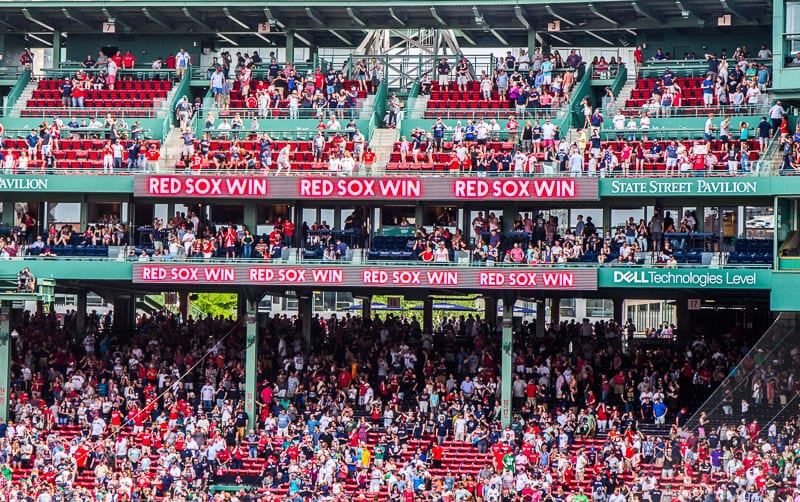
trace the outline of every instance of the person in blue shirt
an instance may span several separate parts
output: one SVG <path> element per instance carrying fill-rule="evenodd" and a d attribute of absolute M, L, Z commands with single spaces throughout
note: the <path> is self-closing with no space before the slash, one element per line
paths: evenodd
<path fill-rule="evenodd" d="M 651 165 L 657 162 L 661 159 L 663 153 L 663 149 L 658 142 L 653 142 L 653 143 L 647 154 L 644 156 L 650 161 Z"/>
<path fill-rule="evenodd" d="M 26 143 L 28 151 L 28 156 L 31 162 L 35 162 L 37 159 L 38 147 L 40 140 L 40 138 L 36 130 L 37 129 L 31 129 L 31 131 L 26 138 Z"/>
<path fill-rule="evenodd" d="M 713 105 L 713 100 L 714 82 L 711 74 L 709 73 L 703 81 L 702 80 L 701 86 L 703 97 L 703 101 L 704 107 L 708 108 Z"/>
<path fill-rule="evenodd" d="M 433 136 L 434 152 L 441 152 L 443 147 L 444 138 L 444 134 L 445 130 L 449 130 L 450 128 L 442 122 L 441 116 L 436 121 L 432 126 Z"/>
<path fill-rule="evenodd" d="M 476 138 L 476 129 L 472 122 L 468 121 L 467 125 L 464 131 L 464 140 L 468 142 L 473 142 Z"/>

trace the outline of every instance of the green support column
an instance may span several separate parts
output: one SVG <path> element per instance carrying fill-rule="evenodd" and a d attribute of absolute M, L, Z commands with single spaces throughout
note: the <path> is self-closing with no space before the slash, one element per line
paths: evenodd
<path fill-rule="evenodd" d="M 429 297 L 424 300 L 423 309 L 423 321 L 422 325 L 423 329 L 423 333 L 433 333 L 433 298 Z"/>
<path fill-rule="evenodd" d="M 780 88 L 789 87 L 789 82 L 784 81 L 787 74 L 783 69 L 785 65 L 785 51 L 787 48 L 783 36 L 786 27 L 785 12 L 785 0 L 772 0 L 772 14 L 773 18 L 772 27 L 772 42 L 771 46 L 773 57 L 772 78 L 773 88 L 780 89 Z"/>
<path fill-rule="evenodd" d="M 15 220 L 15 205 L 13 201 L 7 199 L 2 201 L 2 224 L 8 226 L 14 226 Z"/>
<path fill-rule="evenodd" d="M 418 203 L 415 207 L 415 225 L 420 226 L 418 225 L 423 225 L 423 218 L 424 216 L 423 209 L 422 205 Z"/>
<path fill-rule="evenodd" d="M 256 235 L 257 217 L 257 207 L 255 202 L 249 202 L 244 205 L 244 209 L 243 222 L 252 235 Z"/>
<path fill-rule="evenodd" d="M 88 197 L 84 194 L 82 197 L 80 209 L 80 222 L 81 228 L 88 228 Z"/>
<path fill-rule="evenodd" d="M 498 328 L 497 319 L 497 312 L 498 302 L 496 297 L 488 296 L 484 296 L 484 319 L 489 326 L 492 333 L 496 333 Z"/>
<path fill-rule="evenodd" d="M 512 329 L 513 325 L 513 307 L 516 300 L 512 297 L 505 297 L 503 301 L 502 336 L 501 367 L 501 424 L 504 429 L 510 426 L 512 414 L 512 378 L 513 360 L 512 356 L 513 350 L 513 333 Z"/>
<path fill-rule="evenodd" d="M 551 318 L 551 324 L 560 324 L 560 297 L 552 297 L 551 300 L 550 310 Z"/>
<path fill-rule="evenodd" d="M 3 301 L 0 305 L 0 418 L 7 422 L 8 418 L 8 402 L 11 352 L 10 347 L 11 317 L 12 301 Z"/>
<path fill-rule="evenodd" d="M 366 320 L 367 319 L 371 319 L 371 308 L 372 296 L 367 296 L 362 298 L 362 318 Z"/>
<path fill-rule="evenodd" d="M 76 317 L 76 332 L 80 334 L 84 332 L 85 328 L 85 324 L 87 312 L 87 291 L 82 291 L 77 294 L 77 304 L 76 308 L 77 312 Z"/>
<path fill-rule="evenodd" d="M 286 42 L 285 46 L 286 54 L 286 58 L 287 62 L 293 64 L 294 60 L 294 31 L 286 29 Z"/>
<path fill-rule="evenodd" d="M 248 416 L 250 428 L 256 428 L 258 421 L 258 411 L 256 403 L 258 374 L 257 358 L 258 360 L 257 310 L 258 302 L 248 301 L 239 303 L 246 305 L 244 316 L 246 331 L 246 350 L 245 373 L 245 411 Z"/>
<path fill-rule="evenodd" d="M 624 319 L 624 299 L 620 298 L 615 298 L 613 301 L 613 319 L 621 325 L 624 325 L 626 319 Z"/>
<path fill-rule="evenodd" d="M 52 58 L 52 68 L 58 68 L 61 62 L 61 33 L 58 29 L 53 33 Z"/>
<path fill-rule="evenodd" d="M 544 299 L 536 299 L 536 334 L 537 338 L 544 338 L 546 330 L 546 308 Z"/>
<path fill-rule="evenodd" d="M 527 49 L 528 57 L 532 59 L 535 52 L 536 42 L 536 38 L 537 32 L 533 29 L 529 29 L 527 33 Z"/>
<path fill-rule="evenodd" d="M 313 298 L 310 296 L 300 296 L 298 299 L 298 314 L 301 320 L 302 326 L 303 349 L 308 353 L 313 349 L 313 341 L 311 337 L 311 324 L 313 308 Z"/>

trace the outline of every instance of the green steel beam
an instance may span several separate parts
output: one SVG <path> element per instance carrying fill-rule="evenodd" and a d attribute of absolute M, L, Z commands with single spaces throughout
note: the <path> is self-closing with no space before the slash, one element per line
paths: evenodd
<path fill-rule="evenodd" d="M 11 0 L 0 3 L 0 10 L 25 8 L 32 9 L 51 9 L 64 7 L 97 9 L 105 7 L 137 7 L 167 7 L 180 8 L 197 7 L 208 8 L 210 3 L 206 0 L 92 0 L 87 1 L 43 0 L 32 3 L 28 1 Z M 295 0 L 270 0 L 269 8 L 330 7 L 342 8 L 341 0 L 315 0 L 299 3 Z M 264 0 L 223 0 L 212 5 L 216 8 L 226 6 L 244 8 L 264 8 Z M 481 6 L 499 5 L 501 6 L 518 5 L 542 6 L 545 2 L 527 0 L 519 0 L 515 2 L 509 2 L 505 0 L 481 0 Z M 376 7 L 385 8 L 389 6 L 386 0 L 351 0 L 346 4 L 355 7 Z M 428 0 L 405 0 L 393 6 L 398 8 L 407 7 L 430 7 L 432 3 Z M 464 0 L 438 0 L 435 4 L 439 7 L 453 6 L 458 7 L 464 7 Z M 584 2 L 573 0 L 549 0 L 545 3 L 553 5 L 562 4 L 585 5 Z M 619 3 L 620 0 L 593 0 L 593 3 Z"/>
<path fill-rule="evenodd" d="M 10 347 L 11 318 L 12 300 L 3 300 L 0 304 L 0 418 L 7 422 L 8 418 L 8 404 L 11 354 Z"/>
<path fill-rule="evenodd" d="M 258 302 L 247 300 L 241 303 L 246 304 L 246 311 L 244 312 L 246 328 L 245 394 L 245 410 L 248 416 L 250 428 L 254 428 L 258 421 L 257 395 L 258 377 L 257 371 L 258 349 L 258 337 L 257 310 Z"/>
<path fill-rule="evenodd" d="M 504 429 L 510 426 L 512 416 L 513 354 L 513 308 L 516 298 L 512 295 L 504 295 L 503 300 L 502 329 L 501 368 L 501 424 Z"/>

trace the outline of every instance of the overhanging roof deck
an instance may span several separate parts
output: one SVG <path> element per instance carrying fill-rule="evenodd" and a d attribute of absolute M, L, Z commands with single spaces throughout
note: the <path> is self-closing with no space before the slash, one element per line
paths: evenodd
<path fill-rule="evenodd" d="M 573 0 L 550 0 L 545 2 L 486 0 L 477 5 L 478 15 L 459 0 L 441 0 L 434 5 L 424 0 L 409 0 L 391 5 L 393 15 L 388 14 L 389 4 L 384 0 L 352 0 L 345 5 L 335 0 L 313 0 L 309 2 L 282 0 L 268 2 L 249 0 L 226 0 L 212 3 L 202 0 L 117 0 L 29 1 L 9 0 L 0 2 L 0 25 L 16 33 L 47 33 L 49 28 L 72 34 L 99 33 L 109 15 L 118 21 L 118 34 L 178 33 L 195 33 L 215 36 L 219 33 L 258 40 L 254 35 L 258 22 L 272 22 L 274 30 L 265 36 L 280 42 L 285 31 L 292 30 L 316 45 L 348 46 L 345 42 L 328 31 L 333 30 L 356 46 L 363 36 L 363 30 L 387 28 L 410 29 L 438 27 L 468 32 L 470 39 L 481 45 L 498 42 L 491 30 L 495 30 L 515 45 L 527 45 L 527 26 L 547 37 L 547 23 L 555 19 L 562 20 L 560 37 L 575 45 L 603 45 L 595 35 L 604 32 L 622 35 L 641 30 L 695 29 L 716 26 L 716 16 L 732 13 L 736 30 L 746 26 L 768 27 L 771 22 L 771 2 L 764 0 L 694 0 L 682 3 L 653 0 L 593 0 L 591 9 L 586 9 L 586 3 Z"/>

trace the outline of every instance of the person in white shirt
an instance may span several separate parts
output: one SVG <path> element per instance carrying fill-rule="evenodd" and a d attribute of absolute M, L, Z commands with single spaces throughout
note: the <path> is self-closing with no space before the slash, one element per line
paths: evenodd
<path fill-rule="evenodd" d="M 570 177 L 580 177 L 582 173 L 584 157 L 578 150 L 577 148 L 573 148 L 571 154 L 569 158 L 570 172 Z"/>
<path fill-rule="evenodd" d="M 276 175 L 278 175 L 285 169 L 287 174 L 289 174 L 291 170 L 290 158 L 291 154 L 291 144 L 286 144 L 280 151 L 278 155 L 277 162 L 277 168 Z"/>
<path fill-rule="evenodd" d="M 191 256 L 191 250 L 193 245 L 195 241 L 195 236 L 191 229 L 187 230 L 182 239 L 182 244 L 184 245 L 186 256 Z"/>
<path fill-rule="evenodd" d="M 329 174 L 334 175 L 340 174 L 341 166 L 341 161 L 338 157 L 334 156 L 328 159 L 328 170 Z"/>
<path fill-rule="evenodd" d="M 619 109 L 612 120 L 613 125 L 615 130 L 621 130 L 625 128 L 625 117 Z"/>
<path fill-rule="evenodd" d="M 527 155 L 519 149 L 514 158 L 514 170 L 515 174 L 520 174 L 524 173 L 527 160 Z"/>
<path fill-rule="evenodd" d="M 434 261 L 442 263 L 445 262 L 449 262 L 449 250 L 444 246 L 446 245 L 442 242 L 438 244 L 437 248 L 434 253 Z"/>
<path fill-rule="evenodd" d="M 191 63 L 191 57 L 182 47 L 175 56 L 176 74 L 177 79 L 180 80 L 182 79 Z"/>

